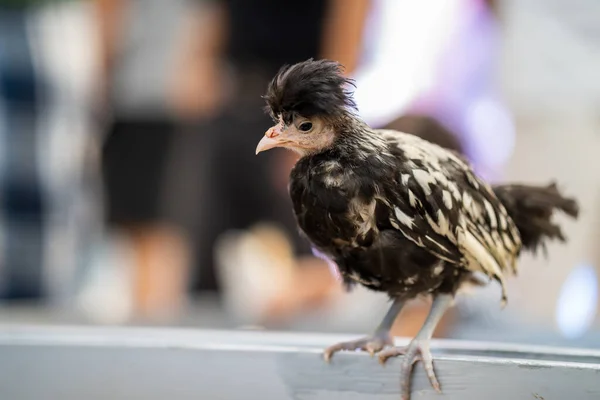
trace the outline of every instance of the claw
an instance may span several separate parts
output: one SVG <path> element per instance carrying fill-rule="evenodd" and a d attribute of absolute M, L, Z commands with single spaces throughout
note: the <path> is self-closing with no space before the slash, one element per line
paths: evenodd
<path fill-rule="evenodd" d="M 403 400 L 408 400 L 410 396 L 410 388 L 412 371 L 414 364 L 418 361 L 422 361 L 424 366 L 425 371 L 432 386 L 436 392 L 441 393 L 441 388 L 434 371 L 433 362 L 428 340 L 424 340 L 414 339 L 408 346 L 401 348 L 395 347 L 379 353 L 379 360 L 381 364 L 385 364 L 388 359 L 392 357 L 396 357 L 400 355 L 404 356 L 401 367 L 401 391 Z"/>
<path fill-rule="evenodd" d="M 391 344 L 389 343 L 388 343 L 379 341 L 375 343 L 371 342 L 367 342 L 366 346 L 366 350 L 370 355 L 372 357 L 378 352 L 382 350 L 385 345 Z"/>

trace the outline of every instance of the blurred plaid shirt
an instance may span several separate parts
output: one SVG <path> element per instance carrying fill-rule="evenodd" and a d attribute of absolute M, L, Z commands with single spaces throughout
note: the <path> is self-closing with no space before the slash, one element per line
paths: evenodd
<path fill-rule="evenodd" d="M 88 236 L 94 229 L 98 205 L 93 201 L 95 192 L 93 172 L 88 166 L 91 126 L 86 95 L 89 91 L 90 66 L 86 60 L 85 45 L 90 41 L 91 27 L 85 16 L 89 14 L 84 3 L 47 1 L 41 7 L 32 7 L 33 1 L 21 1 L 0 1 L 0 297 L 9 299 L 55 297 L 72 291 L 85 247 L 90 241 Z"/>

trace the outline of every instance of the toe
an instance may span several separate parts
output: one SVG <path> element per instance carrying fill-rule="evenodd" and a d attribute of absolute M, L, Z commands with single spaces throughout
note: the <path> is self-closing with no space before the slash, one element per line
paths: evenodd
<path fill-rule="evenodd" d="M 352 351 L 360 349 L 364 351 L 368 351 L 366 341 L 362 340 L 359 340 L 351 342 L 343 342 L 335 344 L 331 346 L 324 350 L 324 358 L 328 363 L 336 352 L 343 351 Z"/>
<path fill-rule="evenodd" d="M 340 344 L 336 344 L 329 347 L 324 350 L 323 355 L 326 362 L 330 362 L 331 359 L 335 353 L 343 349 L 341 342 Z"/>
<path fill-rule="evenodd" d="M 384 343 L 380 341 L 371 341 L 365 344 L 365 350 L 372 356 L 376 353 L 381 351 L 384 347 Z"/>
<path fill-rule="evenodd" d="M 425 371 L 432 386 L 436 391 L 436 392 L 441 393 L 441 388 L 438 380 L 434 371 L 433 364 L 431 363 L 425 363 Z"/>
<path fill-rule="evenodd" d="M 335 353 L 343 350 L 348 351 L 352 351 L 359 350 L 367 352 L 372 356 L 381 351 L 388 345 L 393 345 L 393 339 L 388 335 L 383 336 L 376 335 L 364 338 L 355 341 L 343 342 L 333 345 L 325 349 L 323 354 L 325 361 L 329 362 Z"/>
<path fill-rule="evenodd" d="M 411 374 L 412 376 L 412 363 L 409 362 L 404 364 L 401 370 L 401 378 L 400 387 L 402 399 L 410 399 Z"/>
<path fill-rule="evenodd" d="M 326 361 L 330 360 L 336 352 L 343 351 L 352 351 L 359 350 L 367 352 L 372 356 L 381 351 L 388 343 L 392 343 L 391 339 L 374 336 L 348 342 L 342 342 L 331 346 L 324 350 L 324 357 Z"/>
<path fill-rule="evenodd" d="M 378 351 L 375 347 L 371 345 L 367 345 L 365 351 L 367 351 L 372 358 L 377 351 Z"/>
<path fill-rule="evenodd" d="M 325 362 L 329 363 L 332 357 L 333 353 L 332 351 L 329 351 L 329 349 L 326 349 L 323 353 L 323 357 L 325 361 Z"/>
<path fill-rule="evenodd" d="M 441 388 L 433 367 L 433 359 L 427 343 L 423 344 L 424 343 L 413 342 L 406 348 L 401 351 L 397 350 L 395 355 L 404 354 L 404 358 L 401 365 L 401 390 L 402 398 L 408 399 L 410 395 L 410 387 L 414 364 L 418 361 L 422 361 L 423 363 L 426 374 L 432 386 L 436 392 L 441 393 Z M 385 354 L 388 358 L 391 355 Z"/>
<path fill-rule="evenodd" d="M 379 353 L 379 360 L 381 364 L 385 364 L 388 359 L 391 358 L 396 357 L 400 355 L 404 355 L 405 353 L 405 349 L 403 348 L 394 347 L 389 349 L 388 349 Z"/>
<path fill-rule="evenodd" d="M 409 399 L 412 380 L 412 376 L 414 364 L 421 359 L 419 352 L 419 347 L 413 345 L 409 345 L 403 352 L 404 356 L 401 367 L 401 385 L 400 385 L 402 397 L 404 399 Z"/>
<path fill-rule="evenodd" d="M 433 359 L 429 349 L 422 349 L 421 352 L 421 357 L 420 357 L 423 362 L 424 368 L 430 382 L 432 386 L 436 391 L 436 392 L 441 393 L 441 388 L 438 380 L 436 376 L 433 364 Z"/>

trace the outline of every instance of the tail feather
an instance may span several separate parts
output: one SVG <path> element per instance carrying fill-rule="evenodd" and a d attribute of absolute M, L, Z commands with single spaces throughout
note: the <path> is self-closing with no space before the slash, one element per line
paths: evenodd
<path fill-rule="evenodd" d="M 571 217 L 577 219 L 579 212 L 579 205 L 575 199 L 564 197 L 559 191 L 555 183 L 545 186 L 513 185 L 500 185 L 494 187 L 494 192 L 505 207 L 508 213 L 515 223 L 519 231 L 524 248 L 535 253 L 540 245 L 545 251 L 546 241 L 557 239 L 563 242 L 567 241 L 560 226 L 552 221 L 553 211 L 561 211 Z"/>

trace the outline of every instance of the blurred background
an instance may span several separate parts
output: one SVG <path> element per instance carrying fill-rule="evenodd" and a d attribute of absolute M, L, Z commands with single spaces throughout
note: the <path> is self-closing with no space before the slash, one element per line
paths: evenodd
<path fill-rule="evenodd" d="M 404 130 L 463 152 L 481 175 L 494 182 L 513 181 L 542 184 L 556 179 L 564 191 L 579 198 L 583 214 L 577 223 L 564 220 L 569 245 L 549 245 L 547 258 L 523 256 L 519 277 L 509 281 L 509 306 L 501 310 L 499 288 L 494 285 L 463 295 L 435 334 L 440 337 L 600 348 L 599 288 L 600 256 L 600 65 L 600 2 L 589 0 L 235 0 L 0 0 L 0 323 L 179 326 L 214 328 L 253 328 L 366 334 L 373 330 L 387 309 L 387 297 L 360 288 L 346 294 L 325 261 L 313 256 L 308 245 L 298 237 L 287 194 L 287 175 L 296 158 L 288 152 L 275 151 L 256 157 L 253 150 L 269 125 L 261 97 L 269 80 L 282 65 L 313 57 L 339 60 L 357 83 L 356 98 L 361 116 L 373 126 Z M 396 320 L 394 335 L 415 335 L 429 308 L 418 300 Z"/>

